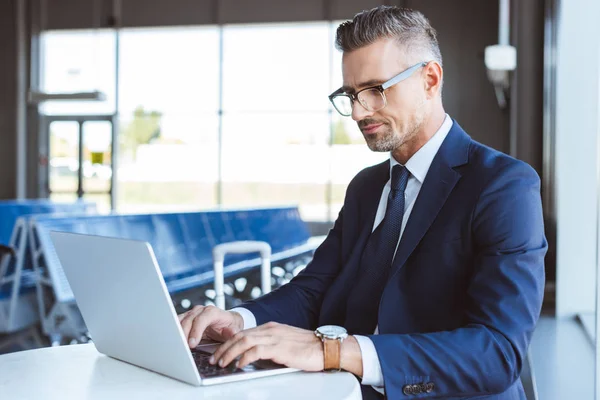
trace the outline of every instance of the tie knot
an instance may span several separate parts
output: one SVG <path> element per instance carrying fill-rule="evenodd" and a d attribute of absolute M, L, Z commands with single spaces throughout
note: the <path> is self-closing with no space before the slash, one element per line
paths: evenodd
<path fill-rule="evenodd" d="M 391 190 L 398 190 L 404 192 L 406 188 L 407 183 L 410 173 L 405 166 L 397 164 L 392 168 L 391 185 Z"/>

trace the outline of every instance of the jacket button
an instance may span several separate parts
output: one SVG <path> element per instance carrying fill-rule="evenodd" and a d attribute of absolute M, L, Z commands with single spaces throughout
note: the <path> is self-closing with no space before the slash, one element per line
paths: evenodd
<path fill-rule="evenodd" d="M 430 382 L 425 385 L 425 389 L 426 393 L 431 393 L 435 388 L 435 386 L 433 382 Z"/>

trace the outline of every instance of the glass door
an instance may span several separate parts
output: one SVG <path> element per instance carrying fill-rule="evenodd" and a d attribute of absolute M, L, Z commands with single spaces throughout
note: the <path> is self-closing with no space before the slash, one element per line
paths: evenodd
<path fill-rule="evenodd" d="M 112 116 L 45 116 L 43 125 L 47 142 L 47 193 L 50 199 L 61 201 L 73 201 L 81 199 L 96 203 L 99 212 L 108 212 L 114 209 L 114 138 L 115 132 Z"/>

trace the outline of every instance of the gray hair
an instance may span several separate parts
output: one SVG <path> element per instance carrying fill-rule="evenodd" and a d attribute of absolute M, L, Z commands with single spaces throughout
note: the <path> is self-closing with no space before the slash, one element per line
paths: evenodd
<path fill-rule="evenodd" d="M 428 20 L 421 12 L 409 9 L 392 6 L 380 6 L 369 10 L 363 11 L 355 15 L 353 19 L 340 24 L 336 33 L 336 49 L 345 52 L 349 52 L 371 44 L 380 39 L 387 38 L 395 38 L 400 46 L 404 47 L 407 54 L 424 57 L 428 59 L 411 60 L 411 62 L 429 61 L 435 60 L 442 66 L 442 58 L 435 29 L 431 26 Z"/>

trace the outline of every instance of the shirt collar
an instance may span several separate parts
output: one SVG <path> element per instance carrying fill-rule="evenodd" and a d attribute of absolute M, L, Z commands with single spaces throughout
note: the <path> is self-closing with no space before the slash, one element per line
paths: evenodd
<path fill-rule="evenodd" d="M 440 127 L 436 132 L 407 162 L 405 166 L 412 175 L 422 184 L 433 160 L 445 138 L 449 132 L 453 124 L 452 119 L 446 114 L 444 121 Z M 390 177 L 392 169 L 395 165 L 400 164 L 390 152 Z"/>

